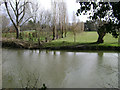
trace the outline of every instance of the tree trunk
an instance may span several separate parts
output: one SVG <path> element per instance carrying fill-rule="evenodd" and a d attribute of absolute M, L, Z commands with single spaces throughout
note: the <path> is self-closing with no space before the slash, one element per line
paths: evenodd
<path fill-rule="evenodd" d="M 74 33 L 74 44 L 76 41 L 76 33 Z"/>
<path fill-rule="evenodd" d="M 103 39 L 106 33 L 104 32 L 98 32 L 99 37 L 98 38 L 97 43 L 104 43 L 104 40 Z"/>
<path fill-rule="evenodd" d="M 119 31 L 119 35 L 118 40 L 118 44 L 120 44 L 120 29 Z"/>
<path fill-rule="evenodd" d="M 16 30 L 16 39 L 20 38 L 19 37 L 19 32 L 17 28 Z"/>
<path fill-rule="evenodd" d="M 65 37 L 67 37 L 67 30 L 65 28 Z"/>
<path fill-rule="evenodd" d="M 51 40 L 55 40 L 56 38 L 56 29 L 54 25 L 53 30 L 53 39 Z"/>
<path fill-rule="evenodd" d="M 17 26 L 16 31 L 16 39 L 18 39 L 20 34 L 20 26 Z"/>
<path fill-rule="evenodd" d="M 58 36 L 58 30 L 56 30 L 56 39 L 60 38 Z"/>
<path fill-rule="evenodd" d="M 61 37 L 63 38 L 63 27 L 62 25 Z"/>

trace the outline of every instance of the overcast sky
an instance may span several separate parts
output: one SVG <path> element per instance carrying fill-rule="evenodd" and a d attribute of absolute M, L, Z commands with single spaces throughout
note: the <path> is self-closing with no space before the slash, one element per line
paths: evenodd
<path fill-rule="evenodd" d="M 66 2 L 66 6 L 68 11 L 69 22 L 72 22 L 73 11 L 75 14 L 77 12 L 77 8 L 78 10 L 80 6 L 79 3 L 76 3 L 76 0 L 64 0 L 62 1 Z M 39 5 L 46 10 L 51 8 L 51 0 L 32 0 L 41 4 Z M 86 21 L 88 16 L 83 15 L 85 16 L 81 15 L 83 16 L 78 16 L 77 19 L 79 19 L 81 21 L 85 22 Z M 57 0 L 55 1 L 60 1 L 58 0 Z M 0 0 L 0 1 L 1 1 L 2 0 Z"/>
<path fill-rule="evenodd" d="M 78 10 L 80 6 L 79 3 L 76 3 L 76 0 L 62 0 L 66 2 L 67 10 L 68 8 L 69 21 L 72 22 L 73 11 L 75 14 L 77 12 L 77 8 Z M 39 1 L 41 5 L 42 6 L 46 9 L 52 8 L 51 7 L 51 0 L 39 0 Z M 84 16 L 86 15 L 82 16 L 84 15 L 77 17 L 77 19 L 79 19 L 81 21 L 85 22 L 88 16 Z M 59 0 L 57 0 L 57 1 L 58 1 Z"/>

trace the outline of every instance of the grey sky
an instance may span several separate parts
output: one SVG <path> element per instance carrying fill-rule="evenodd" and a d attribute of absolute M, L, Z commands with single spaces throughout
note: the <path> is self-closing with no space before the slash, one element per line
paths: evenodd
<path fill-rule="evenodd" d="M 66 2 L 67 10 L 68 10 L 69 22 L 72 22 L 73 11 L 75 14 L 78 8 L 79 9 L 80 6 L 79 3 L 76 3 L 76 0 L 62 0 Z M 51 0 L 39 0 L 40 5 L 46 9 L 52 8 L 51 7 Z M 83 15 L 76 18 L 79 19 L 81 21 L 85 22 L 88 16 L 84 15 L 83 17 Z M 58 1 L 59 0 L 57 0 L 57 1 Z"/>
<path fill-rule="evenodd" d="M 63 0 L 65 3 L 66 1 L 66 6 L 68 11 L 69 21 L 70 22 L 72 22 L 73 11 L 74 13 L 74 15 L 77 11 L 77 8 L 78 10 L 80 6 L 79 3 L 76 3 L 76 0 Z M 46 10 L 48 9 L 49 11 L 51 7 L 51 1 L 54 1 L 52 0 L 31 0 L 37 2 L 40 4 L 40 7 Z M 84 15 L 85 16 L 82 15 L 78 17 L 77 16 L 75 17 L 81 21 L 85 22 L 88 16 Z M 62 0 L 55 0 L 57 1 L 61 1 Z M 0 0 L 0 1 L 1 1 L 2 0 Z M 4 10 L 3 9 L 3 11 L 4 11 Z"/>

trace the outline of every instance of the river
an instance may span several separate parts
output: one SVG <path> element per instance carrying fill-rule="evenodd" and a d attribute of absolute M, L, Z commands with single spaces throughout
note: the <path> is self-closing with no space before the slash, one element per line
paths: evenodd
<path fill-rule="evenodd" d="M 16 88 L 31 87 L 35 86 L 39 88 L 41 87 L 43 83 L 49 88 L 112 88 L 117 88 L 118 86 L 118 58 L 120 54 L 120 53 L 116 52 L 94 51 L 96 52 L 84 51 L 78 52 L 66 51 L 62 51 L 42 50 L 30 50 L 10 49 L 2 49 L 2 84 L 3 88 Z"/>

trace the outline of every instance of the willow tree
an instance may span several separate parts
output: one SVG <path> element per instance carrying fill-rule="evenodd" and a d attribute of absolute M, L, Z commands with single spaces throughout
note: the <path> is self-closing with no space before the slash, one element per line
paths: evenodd
<path fill-rule="evenodd" d="M 99 36 L 97 42 L 98 43 L 103 43 L 104 41 L 103 39 L 106 34 L 106 33 L 110 33 L 111 34 L 116 38 L 118 37 L 118 31 L 120 27 L 120 9 L 117 7 L 120 7 L 120 2 L 101 2 L 91 1 L 89 2 L 79 2 L 80 4 L 80 9 L 77 10 L 77 15 L 85 14 L 89 14 L 91 20 L 92 19 L 93 21 L 100 20 L 101 22 L 105 22 L 107 23 L 103 23 L 99 25 L 97 29 L 98 29 L 97 32 Z"/>
<path fill-rule="evenodd" d="M 8 15 L 10 19 L 16 30 L 16 37 L 18 40 L 20 32 L 20 27 L 32 17 L 33 16 L 31 16 L 26 19 L 24 18 L 26 13 L 27 7 L 27 5 L 28 7 L 30 2 L 27 0 L 4 0 L 4 4 Z"/>

